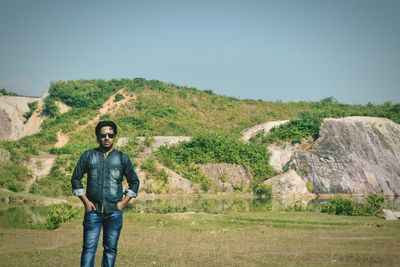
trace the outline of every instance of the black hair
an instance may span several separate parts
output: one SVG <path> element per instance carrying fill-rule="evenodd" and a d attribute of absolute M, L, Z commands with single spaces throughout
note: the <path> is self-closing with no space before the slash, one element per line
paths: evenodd
<path fill-rule="evenodd" d="M 101 129 L 102 128 L 108 126 L 112 128 L 115 135 L 117 135 L 117 125 L 112 121 L 101 121 L 96 125 L 95 130 L 95 135 L 98 137 L 100 133 Z"/>

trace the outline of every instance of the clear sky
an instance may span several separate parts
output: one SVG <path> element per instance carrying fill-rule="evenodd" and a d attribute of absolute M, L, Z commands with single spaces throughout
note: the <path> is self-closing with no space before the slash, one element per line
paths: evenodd
<path fill-rule="evenodd" d="M 0 0 L 0 87 L 27 95 L 41 95 L 48 89 L 50 80 L 133 78 L 140 77 L 210 90 L 216 93 L 241 98 L 290 101 L 310 101 L 332 96 L 344 103 L 381 103 L 387 100 L 400 103 L 400 0 L 330 0 L 222 1 L 214 0 L 114 1 L 88 0 L 71 1 L 39 0 Z"/>

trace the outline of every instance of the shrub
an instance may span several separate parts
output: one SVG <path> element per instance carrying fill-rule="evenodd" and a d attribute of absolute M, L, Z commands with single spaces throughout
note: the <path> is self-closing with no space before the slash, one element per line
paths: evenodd
<path fill-rule="evenodd" d="M 322 204 L 320 207 L 321 212 L 336 215 L 364 216 L 371 216 L 376 215 L 382 210 L 385 198 L 377 195 L 367 196 L 366 203 L 359 203 L 349 199 L 345 199 L 340 197 L 336 197 L 329 200 L 328 199 L 328 203 Z"/>
<path fill-rule="evenodd" d="M 319 129 L 323 119 L 322 117 L 318 115 L 306 112 L 300 114 L 300 118 L 291 121 L 271 130 L 269 134 L 263 136 L 260 143 L 271 143 L 279 141 L 299 142 L 305 138 L 312 137 L 315 141 L 319 136 Z"/>
<path fill-rule="evenodd" d="M 71 204 L 67 203 L 67 204 L 58 205 L 51 208 L 46 218 L 46 223 L 45 221 L 46 228 L 50 229 L 54 229 L 58 228 L 60 224 L 69 221 L 81 218 L 82 216 L 82 209 L 71 205 Z"/>
<path fill-rule="evenodd" d="M 220 163 L 243 164 L 249 167 L 251 173 L 256 180 L 261 181 L 270 176 L 274 173 L 273 168 L 268 163 L 270 155 L 265 147 L 259 146 L 254 144 L 244 143 L 230 136 L 214 134 L 203 134 L 195 137 L 190 141 L 181 143 L 177 145 L 161 147 L 157 152 L 157 155 L 163 163 L 171 162 L 171 161 L 178 165 L 182 165 L 189 166 L 189 163 L 199 164 L 212 163 Z"/>
<path fill-rule="evenodd" d="M 253 194 L 258 198 L 268 199 L 272 199 L 272 187 L 268 185 L 262 184 L 258 184 L 253 186 Z"/>
<path fill-rule="evenodd" d="M 118 93 L 115 95 L 114 101 L 115 99 L 115 102 L 117 102 L 125 98 L 122 94 Z"/>
<path fill-rule="evenodd" d="M 156 170 L 156 163 L 154 159 L 148 158 L 149 159 L 146 159 L 142 162 L 141 166 L 140 166 L 142 170 L 144 170 L 152 172 Z"/>
<path fill-rule="evenodd" d="M 163 214 L 170 213 L 180 213 L 185 212 L 187 211 L 187 207 L 182 205 L 177 204 L 168 202 L 167 203 L 161 202 L 154 202 L 154 204 L 150 207 L 146 208 L 146 212 L 151 213 L 159 213 Z"/>
<path fill-rule="evenodd" d="M 298 201 L 285 208 L 285 212 L 286 211 L 303 212 L 311 210 L 307 207 L 308 206 L 304 204 L 299 201 Z"/>
<path fill-rule="evenodd" d="M 1 163 L 0 168 L 0 186 L 8 189 L 12 191 L 17 192 L 22 191 L 24 188 L 24 184 L 23 182 L 29 177 L 30 173 L 28 169 L 22 164 L 17 163 L 12 161 L 7 162 Z"/>
<path fill-rule="evenodd" d="M 35 102 L 30 102 L 28 103 L 29 111 L 24 114 L 24 116 L 27 120 L 32 116 L 33 112 L 37 109 L 38 105 L 38 101 L 33 101 Z"/>
<path fill-rule="evenodd" d="M 313 193 L 314 191 L 314 186 L 312 182 L 311 181 L 307 181 L 306 186 L 306 187 L 308 191 L 309 192 Z"/>
<path fill-rule="evenodd" d="M 153 136 L 146 135 L 145 138 L 144 143 L 146 147 L 151 147 L 151 146 L 154 142 L 155 140 Z"/>
<path fill-rule="evenodd" d="M 13 92 L 8 91 L 4 88 L 1 88 L 0 91 L 0 95 L 15 96 L 21 96 L 20 94 Z"/>

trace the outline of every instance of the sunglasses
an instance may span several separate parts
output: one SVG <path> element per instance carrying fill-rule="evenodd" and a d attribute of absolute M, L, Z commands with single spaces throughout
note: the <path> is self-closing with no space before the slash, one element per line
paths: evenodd
<path fill-rule="evenodd" d="M 106 137 L 107 135 L 108 137 L 108 138 L 112 139 L 116 136 L 115 135 L 114 133 L 100 133 L 99 136 L 101 139 L 105 139 Z"/>

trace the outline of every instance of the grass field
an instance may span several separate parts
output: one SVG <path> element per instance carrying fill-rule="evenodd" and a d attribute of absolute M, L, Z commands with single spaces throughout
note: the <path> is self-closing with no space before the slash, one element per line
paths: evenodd
<path fill-rule="evenodd" d="M 180 213 L 158 214 L 137 213 L 128 210 L 124 211 L 124 225 L 120 239 L 119 250 L 116 266 L 400 266 L 400 221 L 388 221 L 375 217 L 332 216 L 315 212 L 288 212 L 276 211 L 220 214 L 196 213 Z M 0 266 L 79 266 L 82 232 L 81 221 L 74 221 L 64 224 L 57 230 L 0 229 Z M 98 267 L 101 260 L 101 243 L 99 243 L 96 263 Z"/>

